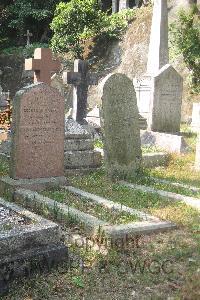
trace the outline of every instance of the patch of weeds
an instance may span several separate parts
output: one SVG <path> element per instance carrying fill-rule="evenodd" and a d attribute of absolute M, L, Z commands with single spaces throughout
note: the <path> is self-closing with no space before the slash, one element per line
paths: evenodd
<path fill-rule="evenodd" d="M 148 145 L 143 145 L 142 148 L 142 153 L 144 154 L 149 153 L 164 152 L 166 151 L 161 148 L 157 146 L 153 145 L 152 146 Z"/>
<path fill-rule="evenodd" d="M 97 148 L 103 149 L 104 145 L 102 140 L 98 139 L 94 141 L 94 147 Z"/>
<path fill-rule="evenodd" d="M 121 211 L 114 208 L 114 207 L 110 209 L 102 206 L 93 202 L 86 198 L 82 197 L 80 198 L 72 193 L 68 191 L 65 191 L 60 190 L 56 191 L 53 191 L 43 192 L 43 195 L 48 196 L 48 197 L 57 201 L 68 205 L 79 210 L 92 215 L 111 224 L 126 224 L 132 222 L 138 221 L 139 219 L 136 215 L 132 215 L 122 210 Z"/>
<path fill-rule="evenodd" d="M 4 176 L 8 175 L 9 171 L 9 163 L 3 159 L 0 159 L 0 176 Z"/>

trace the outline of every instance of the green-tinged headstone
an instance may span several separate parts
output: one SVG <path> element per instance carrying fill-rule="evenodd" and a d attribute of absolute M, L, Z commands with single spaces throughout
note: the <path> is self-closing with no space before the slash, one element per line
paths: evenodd
<path fill-rule="evenodd" d="M 107 76 L 101 84 L 102 104 L 102 112 L 104 132 L 105 156 L 105 162 L 108 173 L 112 178 L 124 178 L 128 176 L 134 176 L 139 170 L 141 162 L 141 146 L 138 113 L 136 94 L 131 80 L 126 75 L 120 74 L 112 74 Z"/>

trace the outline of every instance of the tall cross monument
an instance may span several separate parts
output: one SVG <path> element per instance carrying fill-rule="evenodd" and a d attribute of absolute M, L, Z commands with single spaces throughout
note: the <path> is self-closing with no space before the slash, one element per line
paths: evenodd
<path fill-rule="evenodd" d="M 150 41 L 148 57 L 147 69 L 147 73 L 150 74 L 154 74 L 159 71 L 162 67 L 169 63 L 168 39 L 168 15 L 167 0 L 154 0 L 153 15 L 152 21 Z"/>
<path fill-rule="evenodd" d="M 84 122 L 84 118 L 86 117 L 87 109 L 87 105 L 88 87 L 91 85 L 97 85 L 98 83 L 97 75 L 94 72 L 93 74 L 88 72 L 88 63 L 89 62 L 78 59 L 77 58 L 74 62 L 74 71 L 72 72 L 63 72 L 63 82 L 68 84 L 72 84 L 73 86 L 73 101 L 72 118 L 78 122 L 78 123 L 83 124 Z"/>

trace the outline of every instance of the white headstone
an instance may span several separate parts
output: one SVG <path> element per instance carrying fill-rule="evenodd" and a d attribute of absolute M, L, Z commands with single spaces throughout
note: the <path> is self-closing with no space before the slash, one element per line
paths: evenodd
<path fill-rule="evenodd" d="M 171 65 L 168 64 L 163 67 L 160 70 L 153 78 L 153 84 L 151 96 L 152 97 L 151 101 L 152 105 L 151 122 L 150 120 L 151 126 L 151 130 L 156 131 L 164 132 L 177 133 L 180 131 L 181 113 L 182 97 L 183 83 L 183 79 Z"/>

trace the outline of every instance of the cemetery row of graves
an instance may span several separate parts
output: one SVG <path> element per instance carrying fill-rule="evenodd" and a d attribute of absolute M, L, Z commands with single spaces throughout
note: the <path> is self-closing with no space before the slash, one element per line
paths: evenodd
<path fill-rule="evenodd" d="M 1 115 L 2 128 L 1 132 L 0 157 L 0 295 L 3 299 L 181 299 L 199 299 L 200 260 L 199 217 L 200 201 L 200 119 L 197 106 L 193 114 L 193 122 L 190 128 L 181 124 L 181 112 L 183 79 L 169 62 L 168 43 L 168 24 L 167 1 L 159 0 L 154 3 L 147 69 L 146 73 L 139 79 L 131 79 L 120 73 L 112 73 L 98 82 L 96 74 L 89 72 L 87 61 L 75 60 L 73 72 L 63 72 L 63 83 L 73 86 L 73 105 L 71 117 L 65 117 L 65 99 L 57 89 L 51 86 L 51 73 L 59 71 L 61 63 L 52 59 L 52 53 L 50 49 L 39 48 L 35 49 L 34 57 L 25 60 L 25 70 L 34 72 L 34 84 L 25 87 L 18 91 L 11 104 L 8 94 L 4 100 L 4 109 Z M 87 103 L 88 87 L 97 84 L 103 105 L 97 115 L 87 115 Z M 88 120 L 91 118 L 100 124 L 99 132 L 95 131 L 95 126 Z"/>

